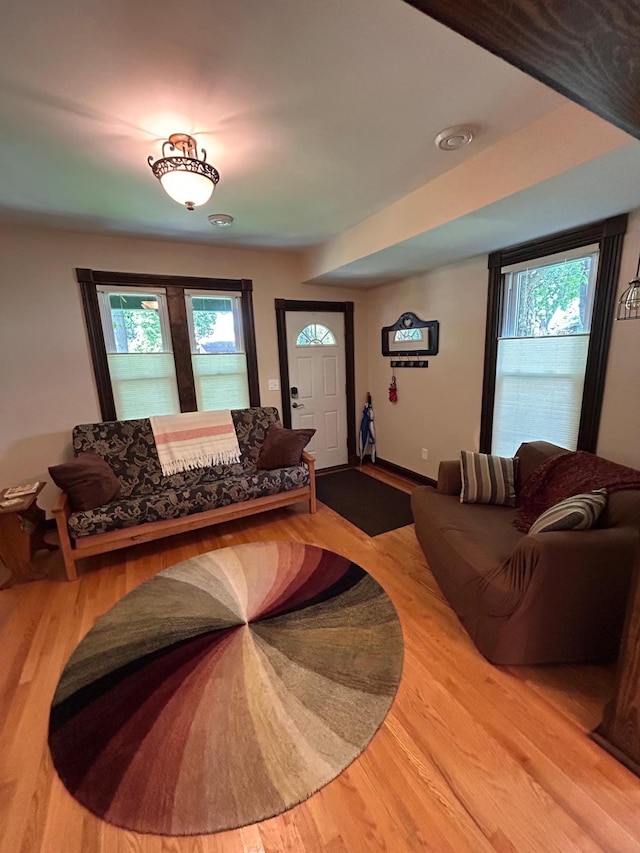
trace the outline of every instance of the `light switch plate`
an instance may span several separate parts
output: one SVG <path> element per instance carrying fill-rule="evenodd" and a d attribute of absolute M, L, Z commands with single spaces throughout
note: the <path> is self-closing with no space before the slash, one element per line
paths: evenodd
<path fill-rule="evenodd" d="M 278 379 L 269 379 L 268 381 L 268 385 L 269 391 L 276 391 L 280 390 L 280 386 L 279 381 Z"/>

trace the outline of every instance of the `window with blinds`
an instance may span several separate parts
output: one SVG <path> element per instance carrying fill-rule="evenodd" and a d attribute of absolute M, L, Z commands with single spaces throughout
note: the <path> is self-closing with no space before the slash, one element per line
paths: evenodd
<path fill-rule="evenodd" d="M 98 286 L 96 290 L 116 418 L 130 419 L 181 412 L 179 384 L 192 383 L 192 396 L 199 411 L 241 408 L 251 405 L 242 310 L 242 296 L 236 293 L 180 289 L 178 299 L 184 299 L 185 311 L 177 312 L 182 318 L 182 329 L 172 327 L 165 288 L 158 288 Z M 184 340 L 184 319 L 185 315 L 188 332 L 192 377 L 173 351 L 173 334 Z"/>
<path fill-rule="evenodd" d="M 102 420 L 129 419 L 184 412 L 241 408 L 260 405 L 260 397 L 251 280 L 133 273 L 76 268 L 76 274 L 80 288 Z"/>
<path fill-rule="evenodd" d="M 503 269 L 502 316 L 497 349 L 493 419 L 492 454 L 512 457 L 522 441 L 545 440 L 570 449 L 576 449 L 581 414 L 598 262 L 598 246 L 589 246 L 558 256 L 551 256 Z"/>
<path fill-rule="evenodd" d="M 159 290 L 149 291 L 138 290 L 134 293 L 112 288 L 98 288 L 98 298 L 108 365 L 117 418 L 130 419 L 180 412 L 175 365 L 173 356 L 165 293 Z"/>
<path fill-rule="evenodd" d="M 233 294 L 217 294 L 213 297 L 210 293 L 198 291 L 185 291 L 192 357 L 192 363 L 198 408 L 202 411 L 246 407 L 250 405 L 247 366 L 240 310 L 240 297 Z"/>

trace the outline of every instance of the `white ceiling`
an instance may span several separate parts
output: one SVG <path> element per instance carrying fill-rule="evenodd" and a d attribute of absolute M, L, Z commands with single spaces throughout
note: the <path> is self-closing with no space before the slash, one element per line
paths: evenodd
<path fill-rule="evenodd" d="M 347 229 L 561 104 L 565 99 L 398 0 L 199 0 L 171 6 L 146 0 L 55 0 L 4 0 L 0 46 L 0 217 L 4 220 L 113 232 L 170 236 L 201 241 L 287 248 L 316 245 Z M 147 166 L 146 155 L 160 156 L 160 143 L 170 132 L 193 132 L 222 176 L 211 203 L 190 213 L 167 197 Z M 443 153 L 433 147 L 433 138 L 442 128 L 462 122 L 477 128 L 477 140 L 463 152 Z M 237 218 L 232 229 L 216 231 L 205 220 L 211 212 L 228 212 Z"/>

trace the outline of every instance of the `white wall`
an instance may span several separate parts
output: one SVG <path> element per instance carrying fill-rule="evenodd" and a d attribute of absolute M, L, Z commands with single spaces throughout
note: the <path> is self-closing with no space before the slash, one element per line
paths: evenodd
<path fill-rule="evenodd" d="M 483 257 L 378 288 L 370 292 L 369 313 L 369 345 L 370 383 L 375 413 L 377 453 L 386 460 L 435 479 L 440 459 L 458 458 L 461 448 L 478 449 L 482 390 L 484 342 L 487 288 L 487 259 Z M 412 311 L 424 320 L 438 320 L 440 324 L 440 347 L 438 355 L 427 358 L 430 366 L 425 369 L 398 368 L 395 372 L 398 391 L 398 403 L 388 402 L 388 386 L 391 379 L 390 359 L 381 356 L 381 327 L 394 323 L 405 311 Z M 422 461 L 421 448 L 428 449 L 428 461 Z"/>
<path fill-rule="evenodd" d="M 355 302 L 356 342 L 356 387 L 359 400 L 366 392 L 367 361 L 366 356 L 366 293 L 301 284 L 300 259 L 296 254 L 212 247 L 158 240 L 134 239 L 31 228 L 0 226 L 0 486 L 39 479 L 48 481 L 47 467 L 70 457 L 70 432 L 75 424 L 101 420 L 75 268 L 80 267 L 131 272 L 252 279 L 261 398 L 262 405 L 281 406 L 280 392 L 268 392 L 268 379 L 279 377 L 274 298 L 314 299 Z M 56 491 L 50 483 L 42 494 L 40 505 L 50 508 Z"/>
<path fill-rule="evenodd" d="M 640 319 L 623 321 L 614 321 L 609 356 L 598 445 L 598 454 L 633 467 L 640 469 Z M 625 238 L 618 291 L 618 298 L 636 275 L 640 250 L 640 210 L 634 210 L 630 216 L 628 230 Z"/>
<path fill-rule="evenodd" d="M 382 458 L 435 479 L 440 459 L 458 458 L 460 449 L 477 450 L 479 445 L 488 272 L 486 255 L 474 260 L 411 278 L 370 291 L 369 314 L 369 340 L 370 382 L 376 417 L 378 453 Z M 597 452 L 603 457 L 640 469 L 640 319 L 621 322 L 614 319 Z M 423 319 L 440 320 L 440 353 L 429 359 L 429 369 L 396 369 L 399 399 L 395 406 L 387 401 L 387 390 L 391 375 L 387 360 L 381 356 L 380 328 L 394 322 L 402 312 L 411 310 Z M 618 296 L 636 274 L 640 249 L 640 209 L 631 213 L 624 244 Z M 420 458 L 423 446 L 430 454 L 426 462 Z"/>
<path fill-rule="evenodd" d="M 301 262 L 296 254 L 219 248 L 157 240 L 133 239 L 0 225 L 0 486 L 48 477 L 47 467 L 69 457 L 72 425 L 101 419 L 74 267 L 252 279 L 262 404 L 280 406 L 280 392 L 268 392 L 268 379 L 279 377 L 273 298 L 351 300 L 355 301 L 356 353 L 356 385 L 358 418 L 368 389 L 373 395 L 380 457 L 435 479 L 440 459 L 457 457 L 461 448 L 477 449 L 479 440 L 487 282 L 485 256 L 369 291 L 301 285 Z M 625 464 L 640 468 L 640 396 L 637 374 L 640 361 L 640 320 L 613 323 L 598 453 Z M 423 318 L 440 320 L 440 352 L 424 370 L 397 369 L 399 401 L 394 405 L 388 402 L 387 391 L 392 372 L 381 354 L 380 329 L 409 309 Z M 640 246 L 640 211 L 633 212 L 625 242 L 619 292 L 635 274 Z M 56 491 L 50 484 L 42 494 L 42 506 L 50 506 Z M 430 452 L 428 461 L 420 459 L 423 446 Z"/>

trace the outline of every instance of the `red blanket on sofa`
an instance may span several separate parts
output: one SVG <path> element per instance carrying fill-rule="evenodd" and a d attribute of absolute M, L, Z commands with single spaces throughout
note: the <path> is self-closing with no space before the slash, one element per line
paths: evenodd
<path fill-rule="evenodd" d="M 624 489 L 640 489 L 640 471 L 621 465 L 584 451 L 563 453 L 548 459 L 535 470 L 524 485 L 519 496 L 519 512 L 513 523 L 517 529 L 526 533 L 542 512 L 559 502 L 573 495 L 601 488 L 613 491 Z"/>

